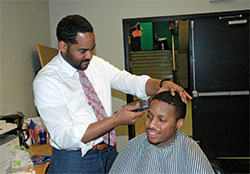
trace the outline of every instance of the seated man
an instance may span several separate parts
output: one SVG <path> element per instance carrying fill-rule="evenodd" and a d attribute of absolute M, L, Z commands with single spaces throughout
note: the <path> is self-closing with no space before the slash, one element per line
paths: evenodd
<path fill-rule="evenodd" d="M 178 130 L 184 123 L 184 119 L 186 112 L 186 104 L 182 102 L 178 94 L 173 96 L 167 91 L 158 94 L 153 98 L 148 111 L 145 123 L 146 133 L 140 135 L 132 139 L 121 151 L 114 162 L 110 172 L 115 174 L 120 173 L 160 173 L 183 174 L 210 174 L 214 173 L 209 161 L 206 156 L 195 141 Z"/>

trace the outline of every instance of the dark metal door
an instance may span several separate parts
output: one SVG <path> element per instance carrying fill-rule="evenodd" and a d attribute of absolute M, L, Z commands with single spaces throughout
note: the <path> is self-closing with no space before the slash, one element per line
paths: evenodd
<path fill-rule="evenodd" d="M 191 87 L 194 98 L 192 104 L 193 128 L 193 133 L 194 139 L 200 140 L 200 145 L 209 158 L 222 157 L 244 157 L 249 156 L 249 12 L 244 13 L 232 12 L 231 14 L 211 16 L 196 18 L 191 21 L 190 46 L 190 68 L 191 66 L 190 75 Z"/>

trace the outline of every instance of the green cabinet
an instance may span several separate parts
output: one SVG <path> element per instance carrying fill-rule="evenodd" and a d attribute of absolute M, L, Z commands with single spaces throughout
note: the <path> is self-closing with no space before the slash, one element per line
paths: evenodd
<path fill-rule="evenodd" d="M 142 33 L 140 40 L 141 42 L 141 50 L 153 50 L 153 27 L 152 22 L 147 22 L 149 23 L 140 23 L 140 29 Z"/>

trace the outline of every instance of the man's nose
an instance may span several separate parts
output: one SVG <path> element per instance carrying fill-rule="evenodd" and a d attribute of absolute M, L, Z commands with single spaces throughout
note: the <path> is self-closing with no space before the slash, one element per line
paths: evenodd
<path fill-rule="evenodd" d="M 157 128 L 158 124 L 158 122 L 156 118 L 154 118 L 150 121 L 149 126 L 149 128 Z"/>
<path fill-rule="evenodd" d="M 85 58 L 91 59 L 93 55 L 93 52 L 89 50 L 87 51 L 86 52 L 86 57 Z"/>

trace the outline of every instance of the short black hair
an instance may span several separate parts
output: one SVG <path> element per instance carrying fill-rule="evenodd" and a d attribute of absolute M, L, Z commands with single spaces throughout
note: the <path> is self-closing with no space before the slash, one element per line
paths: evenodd
<path fill-rule="evenodd" d="M 93 28 L 89 21 L 85 18 L 79 15 L 70 15 L 65 17 L 58 23 L 56 33 L 58 41 L 63 41 L 66 43 L 77 44 L 76 37 L 77 33 L 79 33 L 94 32 Z"/>
<path fill-rule="evenodd" d="M 176 114 L 177 118 L 177 120 L 183 118 L 185 118 L 186 112 L 186 105 L 181 99 L 181 98 L 177 92 L 176 91 L 175 96 L 171 96 L 173 95 L 169 92 L 171 91 L 163 91 L 165 92 L 161 92 L 156 95 L 152 98 L 152 102 L 153 100 L 157 100 L 159 101 L 164 102 L 175 107 Z"/>

